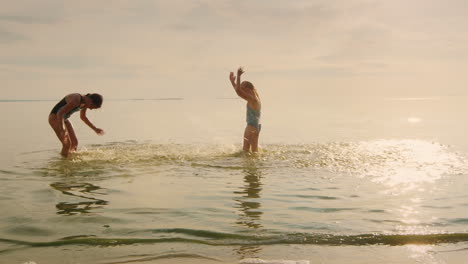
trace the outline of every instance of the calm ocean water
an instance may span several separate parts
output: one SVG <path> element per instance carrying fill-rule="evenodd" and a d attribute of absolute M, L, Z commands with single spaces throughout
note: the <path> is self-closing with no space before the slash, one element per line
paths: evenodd
<path fill-rule="evenodd" d="M 59 156 L 60 146 L 46 119 L 55 101 L 0 101 L 0 120 L 2 124 L 0 166 L 0 263 L 240 263 L 258 263 L 276 260 L 303 260 L 315 263 L 468 263 L 468 181 L 467 98 L 453 97 L 413 98 L 385 98 L 355 97 L 342 99 L 322 97 L 302 101 L 269 103 L 264 98 L 261 142 L 262 152 L 254 157 L 240 153 L 241 136 L 245 125 L 245 104 L 235 99 L 106 100 L 102 110 L 89 111 L 90 121 L 107 132 L 105 136 L 97 136 L 80 121 L 78 115 L 71 117 L 80 141 L 79 152 L 66 160 Z"/>

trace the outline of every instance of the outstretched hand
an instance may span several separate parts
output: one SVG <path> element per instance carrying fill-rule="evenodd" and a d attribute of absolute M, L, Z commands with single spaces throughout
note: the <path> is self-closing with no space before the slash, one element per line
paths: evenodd
<path fill-rule="evenodd" d="M 240 76 L 245 72 L 243 68 L 244 67 L 239 67 L 239 69 L 237 71 L 238 76 Z"/>
<path fill-rule="evenodd" d="M 97 128 L 93 131 L 97 132 L 95 133 L 99 135 L 104 135 L 105 134 L 104 130 L 100 129 L 101 128 Z"/>
<path fill-rule="evenodd" d="M 233 72 L 230 72 L 230 74 L 229 78 L 232 84 L 233 82 L 234 84 L 236 77 Z"/>

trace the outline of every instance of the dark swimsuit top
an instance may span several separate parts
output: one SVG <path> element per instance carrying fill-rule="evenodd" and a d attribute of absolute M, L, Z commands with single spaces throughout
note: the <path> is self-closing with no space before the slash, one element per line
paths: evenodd
<path fill-rule="evenodd" d="M 57 114 L 60 109 L 67 104 L 65 96 L 62 100 L 55 105 L 50 114 Z M 79 95 L 81 96 L 80 103 L 79 105 L 68 112 L 69 113 L 64 114 L 64 119 L 68 119 L 72 114 L 82 109 L 80 107 L 83 101 L 83 96 Z"/>

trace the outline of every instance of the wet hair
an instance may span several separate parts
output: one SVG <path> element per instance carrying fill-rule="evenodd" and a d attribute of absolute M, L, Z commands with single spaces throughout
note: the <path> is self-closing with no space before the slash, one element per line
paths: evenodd
<path fill-rule="evenodd" d="M 103 100 L 103 97 L 99 94 L 94 93 L 92 94 L 87 94 L 86 96 L 90 98 L 92 102 L 92 103 L 96 108 L 100 108 L 102 104 Z"/>
<path fill-rule="evenodd" d="M 248 81 L 244 81 L 240 84 L 244 87 L 250 89 L 255 90 L 255 88 L 253 84 L 250 82 Z"/>

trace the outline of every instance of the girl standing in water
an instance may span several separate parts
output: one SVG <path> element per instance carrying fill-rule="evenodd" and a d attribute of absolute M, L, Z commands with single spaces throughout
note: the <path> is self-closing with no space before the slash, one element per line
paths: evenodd
<path fill-rule="evenodd" d="M 237 71 L 237 78 L 232 71 L 229 78 L 233 87 L 238 95 L 240 97 L 247 101 L 247 115 L 246 117 L 247 125 L 244 132 L 243 149 L 244 152 L 258 152 L 258 141 L 259 135 L 261 128 L 260 120 L 261 110 L 261 103 L 260 98 L 254 86 L 251 82 L 245 81 L 241 82 L 241 75 L 245 72 L 241 66 Z"/>
<path fill-rule="evenodd" d="M 49 115 L 49 123 L 62 144 L 61 156 L 67 157 L 70 152 L 76 151 L 78 143 L 78 141 L 72 125 L 68 119 L 74 112 L 80 111 L 80 119 L 98 134 L 101 135 L 105 132 L 101 129 L 96 127 L 90 122 L 86 116 L 87 109 L 96 109 L 101 107 L 103 98 L 100 94 L 89 94 L 83 95 L 76 93 L 65 96 L 59 103 L 57 103 Z"/>

